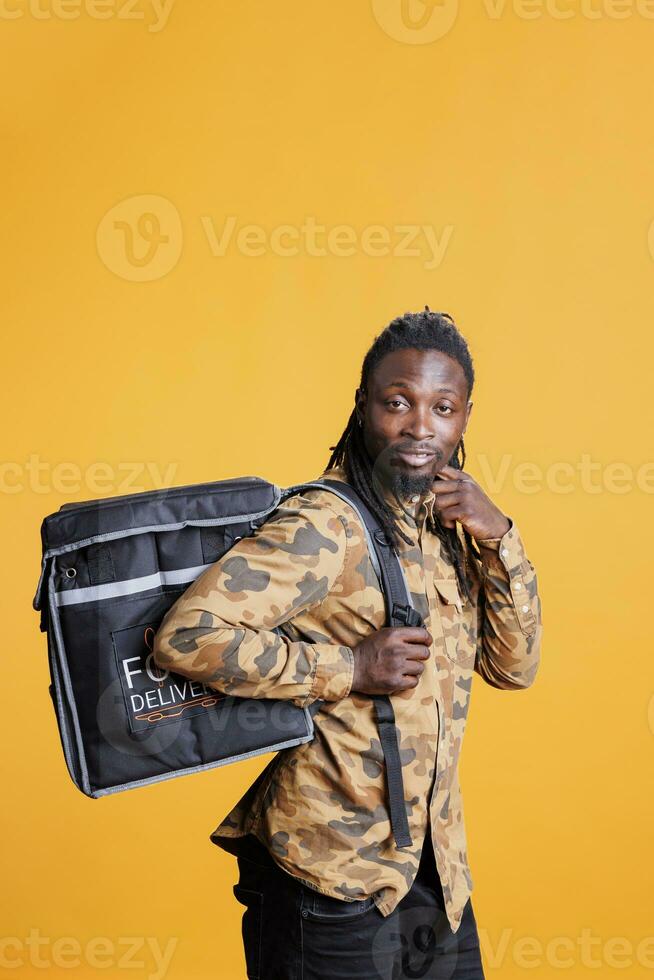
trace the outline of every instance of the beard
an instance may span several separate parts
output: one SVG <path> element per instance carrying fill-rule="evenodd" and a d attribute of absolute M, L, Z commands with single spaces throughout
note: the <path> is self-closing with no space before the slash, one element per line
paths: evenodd
<path fill-rule="evenodd" d="M 395 465 L 391 459 L 391 447 L 386 447 L 377 456 L 374 462 L 368 452 L 368 456 L 373 463 L 372 472 L 372 481 L 377 490 L 389 489 L 398 500 L 407 500 L 413 496 L 423 494 L 431 490 L 433 482 L 436 478 L 435 469 L 439 469 L 444 456 L 442 449 L 436 449 L 432 466 L 426 471 L 419 473 L 414 468 Z"/>
<path fill-rule="evenodd" d="M 390 476 L 391 482 L 391 489 L 395 495 L 401 498 L 408 498 L 417 494 L 421 495 L 430 490 L 434 479 L 434 475 L 430 473 L 422 474 L 414 474 L 395 468 Z"/>

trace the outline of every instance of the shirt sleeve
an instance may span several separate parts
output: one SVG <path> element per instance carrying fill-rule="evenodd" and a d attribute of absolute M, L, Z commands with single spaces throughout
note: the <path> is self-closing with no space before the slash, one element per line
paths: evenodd
<path fill-rule="evenodd" d="M 510 529 L 500 538 L 477 540 L 481 559 L 481 585 L 478 608 L 478 642 L 474 668 L 491 686 L 509 690 L 529 687 L 535 678 L 539 666 L 542 629 L 541 604 L 535 567 L 528 558 L 519 531 L 509 517 Z"/>
<path fill-rule="evenodd" d="M 240 697 L 287 699 L 303 707 L 318 699 L 335 701 L 350 693 L 354 670 L 353 649 L 336 643 L 325 642 L 325 634 L 318 635 L 317 642 L 294 640 L 273 631 L 305 610 L 322 602 L 337 584 L 344 566 L 347 536 L 344 520 L 324 503 L 324 491 L 309 490 L 286 499 L 263 525 L 237 542 L 221 558 L 204 571 L 167 612 L 154 638 L 153 657 L 157 666 L 177 672 L 224 693 Z"/>

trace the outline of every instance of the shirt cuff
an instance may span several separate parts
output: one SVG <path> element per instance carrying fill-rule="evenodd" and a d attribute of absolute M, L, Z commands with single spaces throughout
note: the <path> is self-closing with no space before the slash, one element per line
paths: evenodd
<path fill-rule="evenodd" d="M 525 549 L 519 531 L 509 517 L 510 527 L 502 537 L 477 541 L 485 577 L 489 575 L 503 579 L 508 582 L 512 602 L 522 631 L 528 634 L 535 630 L 537 623 L 535 608 L 535 599 L 532 599 L 530 585 L 534 576 L 534 570 L 526 555 Z"/>
<path fill-rule="evenodd" d="M 313 644 L 315 659 L 315 671 L 310 691 L 304 703 L 307 705 L 318 699 L 329 701 L 336 701 L 350 694 L 354 672 L 354 654 L 352 649 L 342 645 L 323 643 Z"/>
<path fill-rule="evenodd" d="M 506 543 L 505 539 L 507 539 L 510 532 L 513 528 L 513 522 L 511 518 L 506 515 L 509 522 L 509 528 L 503 536 L 494 538 L 480 539 L 475 539 L 478 546 L 483 548 L 487 548 L 494 551 L 499 551 L 500 544 L 504 542 L 503 547 L 506 547 Z"/>

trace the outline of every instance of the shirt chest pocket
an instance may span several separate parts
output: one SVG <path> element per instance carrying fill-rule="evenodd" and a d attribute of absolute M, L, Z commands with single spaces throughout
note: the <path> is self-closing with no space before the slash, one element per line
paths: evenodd
<path fill-rule="evenodd" d="M 449 659 L 461 666 L 473 668 L 476 648 L 476 636 L 472 617 L 473 611 L 470 602 L 464 604 L 456 579 L 434 579 L 437 609 L 441 626 L 445 651 Z"/>

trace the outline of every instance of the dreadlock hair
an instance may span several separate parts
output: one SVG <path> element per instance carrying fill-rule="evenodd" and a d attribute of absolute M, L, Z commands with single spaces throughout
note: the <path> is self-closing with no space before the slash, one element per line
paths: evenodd
<path fill-rule="evenodd" d="M 370 377 L 376 366 L 388 354 L 402 349 L 437 350 L 453 358 L 461 365 L 468 383 L 468 394 L 472 391 L 474 380 L 473 363 L 467 344 L 450 315 L 444 312 L 432 312 L 427 305 L 424 311 L 405 314 L 395 319 L 376 337 L 364 358 L 359 388 L 367 392 Z M 376 488 L 373 476 L 373 463 L 365 447 L 362 426 L 357 423 L 356 406 L 336 446 L 329 447 L 332 452 L 327 469 L 342 465 L 348 479 L 380 522 L 390 542 L 397 548 L 400 536 L 408 545 L 414 543 L 401 529 L 393 512 Z M 427 517 L 427 528 L 438 536 L 445 552 L 455 570 L 459 587 L 465 596 L 471 598 L 471 585 L 467 572 L 467 556 L 455 528 L 444 527 L 435 511 L 434 518 Z M 466 457 L 464 442 L 461 438 L 448 465 L 463 470 Z M 472 554 L 479 555 L 470 533 L 463 528 L 464 539 Z"/>

